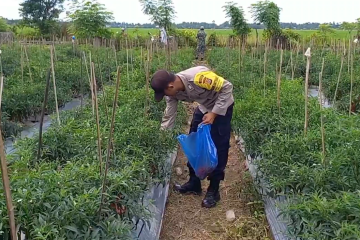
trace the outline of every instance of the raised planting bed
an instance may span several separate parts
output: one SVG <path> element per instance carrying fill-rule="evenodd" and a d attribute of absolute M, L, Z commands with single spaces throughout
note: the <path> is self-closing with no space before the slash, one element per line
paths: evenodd
<path fill-rule="evenodd" d="M 160 204 L 150 205 L 150 199 L 165 203 L 166 196 L 167 180 L 171 172 L 170 161 L 167 153 L 178 146 L 173 134 L 159 131 L 158 105 L 153 105 L 153 110 L 149 112 L 149 116 L 145 117 L 143 111 L 134 112 L 134 109 L 142 109 L 142 99 L 146 92 L 141 89 L 128 92 L 121 92 L 119 98 L 119 107 L 115 126 L 114 145 L 114 153 L 111 157 L 105 201 L 101 215 L 98 214 L 100 203 L 102 177 L 99 172 L 99 164 L 97 156 L 95 119 L 92 114 L 91 106 L 63 113 L 61 118 L 62 126 L 49 126 L 44 134 L 44 146 L 40 160 L 33 168 L 32 161 L 36 157 L 37 137 L 21 140 L 16 143 L 17 153 L 8 156 L 11 163 L 9 169 L 13 198 L 16 209 L 16 219 L 21 231 L 26 235 L 27 239 L 32 239 L 37 236 L 60 236 L 66 239 L 82 238 L 87 239 L 95 239 L 99 238 L 116 239 L 132 239 L 132 230 L 137 224 L 140 229 L 140 221 L 134 226 L 133 218 L 151 222 L 151 217 L 154 213 L 156 219 L 162 220 L 155 213 L 162 212 Z M 101 131 L 104 140 L 106 138 L 108 127 L 106 123 L 105 104 L 99 107 L 102 122 Z M 6 206 L 4 200 L 0 202 L 3 224 L 2 231 L 7 232 Z M 165 187 L 164 193 L 156 198 L 156 193 L 161 193 L 161 182 Z M 160 224 L 155 222 L 149 227 L 159 229 Z M 102 150 L 106 148 L 106 141 L 103 141 Z M 125 99 L 130 93 L 133 99 Z M 145 227 L 140 235 L 147 233 Z M 106 92 L 110 94 L 112 86 Z M 151 140 L 154 136 L 158 141 Z"/>
<path fill-rule="evenodd" d="M 330 108 L 320 111 L 317 99 L 310 99 L 310 125 L 306 137 L 304 137 L 303 117 L 295 114 L 301 110 L 302 101 L 296 95 L 296 91 L 302 92 L 302 86 L 294 82 L 284 82 L 282 86 L 282 106 L 280 119 L 276 108 L 270 107 L 271 103 L 276 104 L 276 94 L 268 92 L 265 98 L 257 97 L 257 109 L 251 108 L 252 100 L 257 91 L 250 91 L 248 96 L 238 104 L 237 115 L 239 129 L 238 133 L 243 137 L 246 144 L 246 153 L 256 181 L 265 194 L 265 206 L 269 215 L 268 219 L 276 239 L 340 239 L 357 234 L 356 232 L 348 233 L 346 229 L 356 227 L 357 221 L 355 215 L 353 219 L 348 219 L 348 208 L 356 209 L 357 202 L 339 202 L 335 212 L 334 199 L 344 199 L 343 191 L 346 191 L 350 199 L 354 198 L 358 189 L 356 182 L 357 176 L 357 162 L 351 157 L 358 148 L 356 139 L 360 119 L 356 116 L 344 116 Z M 320 118 L 320 112 L 325 118 L 325 139 L 326 147 L 325 158 L 322 156 Z M 332 208 L 322 208 L 328 203 Z M 295 102 L 299 99 L 299 105 Z M 342 223 L 339 226 L 336 222 Z M 315 223 L 322 223 L 320 226 Z M 281 212 L 281 217 L 277 216 Z"/>
<path fill-rule="evenodd" d="M 256 58 L 248 52 L 244 57 L 240 76 L 239 74 L 238 51 L 223 51 L 219 50 L 210 54 L 211 61 L 215 61 L 220 64 L 215 65 L 216 71 L 224 76 L 234 84 L 236 102 L 234 110 L 233 127 L 238 136 L 242 137 L 246 145 L 246 153 L 251 161 L 250 170 L 256 172 L 255 181 L 261 187 L 265 186 L 265 207 L 269 209 L 270 219 L 275 238 L 323 240 L 360 239 L 359 190 L 359 162 L 357 157 L 360 146 L 358 141 L 360 133 L 360 116 L 352 114 L 349 117 L 349 97 L 350 87 L 348 79 L 340 83 L 338 88 L 342 90 L 335 103 L 331 103 L 335 108 L 325 107 L 321 109 L 317 98 L 309 98 L 309 124 L 305 135 L 304 129 L 305 103 L 303 79 L 288 81 L 282 78 L 280 90 L 280 110 L 278 105 L 277 88 L 277 80 L 275 76 L 274 65 L 280 61 L 280 51 L 276 57 L 268 58 L 267 73 L 264 79 L 264 63 L 261 59 L 264 53 L 260 51 Z M 325 97 L 330 99 L 334 97 L 331 92 L 338 80 L 338 70 L 332 72 L 325 65 L 326 73 L 323 84 Z M 317 56 L 315 51 L 312 57 L 311 69 L 313 82 L 320 73 L 316 70 L 321 64 L 321 57 Z M 353 91 L 355 100 L 358 89 Z M 284 204 L 276 204 L 282 198 Z M 321 115 L 323 119 L 323 132 L 321 124 Z M 286 73 L 286 64 L 282 68 Z M 311 89 L 310 94 L 317 91 Z M 289 59 L 284 58 L 284 64 Z M 324 131 L 324 140 L 321 139 Z M 346 104 L 339 106 L 341 102 Z"/>
<path fill-rule="evenodd" d="M 167 182 L 171 172 L 169 168 L 170 161 L 169 154 L 177 148 L 176 137 L 186 119 L 185 110 L 180 105 L 179 120 L 174 131 L 159 131 L 161 119 L 165 103 L 155 103 L 150 97 L 152 93 L 147 92 L 144 81 L 144 73 L 135 67 L 140 65 L 134 65 L 134 71 L 129 73 L 129 78 L 123 77 L 118 99 L 111 152 L 109 160 L 107 180 L 103 189 L 104 173 L 111 117 L 115 90 L 114 86 L 104 86 L 102 95 L 98 95 L 100 136 L 101 142 L 101 156 L 99 160 L 96 118 L 88 101 L 84 107 L 61 112 L 61 125 L 45 123 L 47 127 L 43 137 L 43 147 L 37 160 L 38 137 L 35 128 L 22 135 L 34 137 L 17 140 L 14 145 L 16 152 L 8 153 L 10 183 L 15 210 L 16 223 L 27 239 L 133 239 L 139 229 L 143 229 L 140 235 L 160 231 L 162 210 L 167 194 Z M 5 200 L 0 198 L 0 214 L 2 219 L 0 233 L 6 240 L 9 229 Z M 189 50 L 183 52 L 179 51 L 174 71 L 178 71 L 190 64 L 192 56 Z M 154 62 L 161 63 L 164 56 L 154 56 Z M 141 223 L 153 222 L 153 224 L 142 227 Z M 161 67 L 154 65 L 152 71 Z M 151 200 L 156 200 L 153 204 Z"/>
<path fill-rule="evenodd" d="M 262 194 L 266 214 L 273 236 L 274 240 L 286 240 L 291 239 L 288 235 L 287 225 L 291 224 L 291 221 L 288 219 L 284 219 L 280 211 L 279 206 L 283 208 L 286 207 L 287 201 L 286 196 L 278 196 L 274 197 L 274 194 L 264 179 L 260 177 L 261 175 L 258 170 L 256 164 L 257 161 L 261 161 L 260 156 L 256 159 L 252 158 L 251 155 L 246 155 L 246 163 L 249 170 L 253 178 L 253 179 L 257 181 L 257 188 L 258 192 Z M 242 152 L 246 154 L 246 144 L 244 140 L 241 136 L 236 136 L 237 142 Z M 319 91 L 317 86 L 310 86 L 309 93 L 309 97 L 319 98 Z M 328 100 L 322 95 L 323 102 L 322 104 L 324 108 L 332 107 Z"/>

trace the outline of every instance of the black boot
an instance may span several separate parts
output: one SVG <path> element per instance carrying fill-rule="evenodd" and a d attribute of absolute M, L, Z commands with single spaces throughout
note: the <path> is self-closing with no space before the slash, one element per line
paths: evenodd
<path fill-rule="evenodd" d="M 202 202 L 202 207 L 209 208 L 215 207 L 218 201 L 219 203 L 220 199 L 220 195 L 219 190 L 220 181 L 216 181 L 212 180 L 210 181 L 210 185 L 208 188 L 207 192 L 203 201 Z"/>
<path fill-rule="evenodd" d="M 177 191 L 182 194 L 190 194 L 201 195 L 202 192 L 201 183 L 200 179 L 195 176 L 192 176 L 187 183 L 183 184 L 184 185 L 176 184 L 174 185 L 174 189 Z"/>

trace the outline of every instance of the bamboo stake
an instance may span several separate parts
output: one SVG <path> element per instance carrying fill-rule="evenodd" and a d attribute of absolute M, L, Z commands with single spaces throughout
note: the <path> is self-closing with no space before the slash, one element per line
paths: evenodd
<path fill-rule="evenodd" d="M 238 55 L 239 59 L 239 76 L 241 76 L 241 39 L 239 39 L 239 51 Z"/>
<path fill-rule="evenodd" d="M 290 53 L 291 69 L 292 73 L 291 74 L 291 80 L 294 80 L 294 75 L 295 73 L 294 72 L 295 68 L 294 70 L 293 56 L 293 52 L 291 48 Z"/>
<path fill-rule="evenodd" d="M 91 63 L 92 75 L 93 79 L 92 77 L 93 90 L 96 115 L 97 132 L 98 148 L 98 155 L 100 166 L 100 176 L 102 172 L 102 156 L 101 143 L 101 139 L 99 117 L 99 113 L 97 95 L 97 87 L 95 73 L 95 66 L 93 62 Z"/>
<path fill-rule="evenodd" d="M 113 105 L 112 114 L 111 124 L 110 129 L 108 141 L 107 153 L 105 166 L 103 184 L 102 183 L 101 203 L 99 211 L 99 215 L 101 216 L 101 213 L 104 199 L 106 183 L 107 176 L 110 157 L 110 153 L 112 144 L 112 140 L 114 128 L 115 117 L 117 104 L 118 98 L 119 89 L 120 85 L 120 67 L 118 67 L 117 70 L 117 80 L 115 93 Z"/>
<path fill-rule="evenodd" d="M 55 77 L 54 60 L 54 51 L 53 46 L 50 47 L 51 63 L 51 68 L 52 72 L 53 84 L 55 100 L 56 110 L 58 123 L 59 125 L 61 124 L 60 120 L 58 104 L 57 93 L 56 82 Z"/>
<path fill-rule="evenodd" d="M 147 53 L 146 68 L 145 66 L 146 70 L 146 94 L 145 111 L 145 116 L 147 116 L 149 100 L 149 87 L 150 75 L 149 70 L 150 72 L 150 52 L 149 49 Z"/>
<path fill-rule="evenodd" d="M 117 68 L 118 66 L 117 53 L 115 47 L 112 49 L 114 50 L 114 54 L 116 65 Z"/>
<path fill-rule="evenodd" d="M 281 52 L 280 59 L 280 63 L 277 82 L 277 102 L 279 113 L 280 116 L 281 110 L 280 96 L 281 86 L 281 79 L 282 71 L 283 57 L 283 53 L 282 44 L 281 47 Z"/>
<path fill-rule="evenodd" d="M 83 58 L 84 56 L 86 70 L 88 77 L 90 88 L 92 97 L 92 101 L 93 115 L 94 113 L 94 109 L 93 94 L 91 81 L 92 77 L 90 76 L 88 67 L 87 60 L 85 53 L 84 51 L 83 53 Z"/>
<path fill-rule="evenodd" d="M 353 59 L 353 55 L 351 53 L 351 78 L 350 93 L 349 109 L 349 116 L 350 116 L 352 111 L 351 110 L 352 102 L 353 86 L 354 77 L 353 73 L 354 73 Z"/>
<path fill-rule="evenodd" d="M 308 126 L 308 94 L 309 76 L 310 65 L 311 55 L 311 50 L 312 49 L 308 48 L 304 55 L 305 56 L 307 57 L 306 73 L 305 84 L 305 117 L 304 130 L 304 134 L 306 137 Z"/>
<path fill-rule="evenodd" d="M 263 75 L 264 91 L 264 98 L 266 94 L 266 71 L 267 55 L 268 47 L 267 43 L 265 43 L 265 47 L 264 60 L 264 68 Z"/>
<path fill-rule="evenodd" d="M 350 57 L 351 53 L 351 39 L 349 39 L 348 55 L 348 73 L 350 73 L 350 61 L 351 55 Z"/>
<path fill-rule="evenodd" d="M 32 76 L 30 66 L 29 60 L 26 48 L 25 44 L 24 46 L 24 50 L 27 61 L 27 62 L 29 73 L 31 83 L 33 80 L 32 81 Z"/>
<path fill-rule="evenodd" d="M 325 165 L 325 156 L 326 152 L 325 145 L 325 136 L 324 123 L 322 111 L 323 106 L 321 105 L 323 104 L 322 97 L 322 79 L 324 67 L 324 57 L 322 61 L 322 66 L 321 71 L 319 75 L 319 102 L 321 113 L 320 111 L 321 123 L 321 128 L 322 146 L 322 163 L 324 167 Z"/>
<path fill-rule="evenodd" d="M 90 51 L 89 53 L 89 57 L 90 73 L 90 87 L 92 99 L 92 104 L 93 116 L 95 113 L 95 103 L 94 88 L 93 84 L 92 84 L 94 76 L 93 77 L 92 64 L 92 55 Z"/>
<path fill-rule="evenodd" d="M 104 83 L 102 75 L 103 72 L 102 71 L 101 65 L 99 59 L 100 58 L 97 58 L 99 71 L 100 75 L 100 80 L 102 88 L 103 94 L 103 100 L 105 111 L 106 116 L 109 121 L 109 119 L 108 108 L 106 102 L 106 93 L 104 85 Z"/>
<path fill-rule="evenodd" d="M 341 64 L 339 73 L 336 87 L 334 96 L 333 100 L 333 104 L 335 105 L 337 94 L 338 89 L 342 74 L 343 67 L 344 61 L 344 55 L 342 55 L 341 60 Z"/>
<path fill-rule="evenodd" d="M 2 73 L 0 73 L 0 108 L 1 110 L 2 98 L 3 86 L 4 78 Z"/>
<path fill-rule="evenodd" d="M 47 105 L 49 89 L 50 81 L 51 69 L 48 70 L 48 71 L 46 83 L 45 94 L 44 99 L 41 116 L 39 130 L 39 142 L 38 146 L 37 159 L 34 158 L 33 162 L 34 166 L 36 164 L 36 160 L 40 160 L 41 155 L 42 143 L 42 138 L 43 124 L 45 112 L 45 109 Z"/>
<path fill-rule="evenodd" d="M 9 177 L 8 175 L 7 162 L 5 154 L 3 137 L 2 132 L 2 127 L 0 123 L 0 148 L 1 168 L 1 172 L 4 191 L 4 195 L 5 195 L 8 213 L 11 237 L 12 240 L 17 240 L 17 235 L 15 219 L 14 208 L 12 200 L 10 185 Z M 0 104 L 2 100 L 3 80 L 3 76 L 1 73 L 1 81 L 0 100 Z M 2 115 L 1 108 L 0 106 L 0 108 L 0 120 Z"/>
<path fill-rule="evenodd" d="M 80 107 L 82 110 L 83 104 L 83 83 L 82 85 L 83 79 L 83 56 L 84 55 L 80 54 L 80 76 L 79 83 L 80 87 L 79 85 L 80 89 Z"/>
<path fill-rule="evenodd" d="M 127 61 L 126 67 L 127 65 L 127 84 L 129 89 L 130 80 L 129 79 L 129 48 L 128 43 L 128 39 L 126 36 L 126 57 L 127 55 L 126 60 L 127 58 L 126 62 Z"/>
<path fill-rule="evenodd" d="M 21 45 L 21 68 L 22 78 L 22 82 L 24 82 L 24 56 L 23 49 L 23 45 Z"/>

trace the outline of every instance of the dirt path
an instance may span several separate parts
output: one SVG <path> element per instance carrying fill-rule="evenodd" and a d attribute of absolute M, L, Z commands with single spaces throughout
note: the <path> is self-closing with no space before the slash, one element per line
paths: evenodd
<path fill-rule="evenodd" d="M 186 182 L 188 178 L 188 169 L 186 165 L 187 160 L 181 148 L 179 146 L 178 156 L 174 165 L 171 183 L 171 189 L 165 212 L 160 240 L 264 240 L 271 239 L 268 224 L 263 209 L 263 205 L 259 197 L 256 193 L 252 180 L 248 172 L 244 171 L 245 160 L 237 145 L 233 135 L 231 138 L 231 145 L 225 179 L 221 184 L 220 189 L 222 198 L 219 204 L 214 209 L 205 209 L 201 207 L 201 203 L 209 183 L 206 180 L 202 181 L 203 196 L 183 195 L 179 194 L 173 190 L 173 184 L 177 182 L 182 184 Z M 226 212 L 230 210 L 234 211 L 236 219 L 233 222 L 227 221 Z M 187 105 L 188 112 L 190 117 L 197 104 Z M 206 62 L 197 62 L 197 65 L 206 65 Z M 176 169 L 181 169 L 182 173 L 180 176 Z M 184 132 L 188 132 L 189 126 L 187 126 Z"/>

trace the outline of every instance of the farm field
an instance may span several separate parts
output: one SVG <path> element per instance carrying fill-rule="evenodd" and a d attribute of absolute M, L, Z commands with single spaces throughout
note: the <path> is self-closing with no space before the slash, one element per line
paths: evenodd
<path fill-rule="evenodd" d="M 308 98 L 308 128 L 304 131 L 305 115 L 304 81 L 306 74 L 306 59 L 302 51 L 298 56 L 295 52 L 285 51 L 281 59 L 281 51 L 271 50 L 240 54 L 238 50 L 213 49 L 208 56 L 208 61 L 218 72 L 234 83 L 235 87 L 236 100 L 233 125 L 235 132 L 244 139 L 247 155 L 251 156 L 258 172 L 256 182 L 265 181 L 267 188 L 266 195 L 287 197 L 288 203 L 280 209 L 288 224 L 288 237 L 292 239 L 359 239 L 359 201 L 358 168 L 359 162 L 356 157 L 358 149 L 359 116 L 354 112 L 358 111 L 358 105 L 360 68 L 355 62 L 359 61 L 359 49 L 353 49 L 347 53 L 350 61 L 329 50 L 312 48 L 309 84 L 319 85 L 319 73 L 321 73 L 321 84 L 325 97 L 331 101 L 332 108 L 322 108 L 317 98 Z M 322 59 L 324 59 L 324 67 L 322 71 Z M 282 72 L 279 79 L 278 72 Z M 264 55 L 267 60 L 264 64 Z"/>
<path fill-rule="evenodd" d="M 169 67 L 171 71 L 177 72 L 194 65 L 206 64 L 234 84 L 235 109 L 232 124 L 234 133 L 244 139 L 246 151 L 235 156 L 243 161 L 245 156 L 252 156 L 259 172 L 255 182 L 264 181 L 269 191 L 261 193 L 271 197 L 283 196 L 289 201 L 280 210 L 288 222 L 286 235 L 290 238 L 331 240 L 360 239 L 359 183 L 360 179 L 359 150 L 360 119 L 358 114 L 360 107 L 360 64 L 359 46 L 346 43 L 328 47 L 312 46 L 309 76 L 309 85 L 321 86 L 324 97 L 331 101 L 332 108 L 322 108 L 317 98 L 305 98 L 305 83 L 307 59 L 304 55 L 307 46 L 298 45 L 288 50 L 266 49 L 264 42 L 257 48 L 226 48 L 214 47 L 207 52 L 205 62 L 194 62 L 194 48 L 173 49 L 168 57 L 160 47 L 123 49 L 119 51 L 112 48 L 65 44 L 55 45 L 54 64 L 58 105 L 61 106 L 75 97 L 84 96 L 84 106 L 60 113 L 60 125 L 55 117 L 52 124 L 43 135 L 42 146 L 38 159 L 38 137 L 18 140 L 16 144 L 17 152 L 7 156 L 11 190 L 15 209 L 16 223 L 28 239 L 130 239 L 134 227 L 133 218 L 145 220 L 149 218 L 149 212 L 140 203 L 150 187 L 163 182 L 170 174 L 165 167 L 167 155 L 178 147 L 176 136 L 183 132 L 189 117 L 185 108 L 181 105 L 176 128 L 172 131 L 158 131 L 165 103 L 155 103 L 146 79 L 158 69 Z M 28 120 L 37 121 L 42 109 L 47 74 L 51 65 L 50 46 L 42 45 L 19 45 L 15 43 L 2 46 L 2 67 L 4 74 L 4 87 L 2 103 L 3 121 L 2 130 L 5 137 L 15 135 L 12 126 L 22 125 Z M 236 221 L 209 233 L 210 239 L 269 239 L 269 228 L 261 202 L 256 196 L 255 189 L 244 170 L 232 174 L 235 179 L 232 183 L 243 184 L 238 188 L 232 188 L 222 201 L 234 201 L 235 209 L 240 215 Z M 0 198 L 0 238 L 9 239 L 9 228 L 5 198 Z M 49 104 L 45 110 L 49 114 L 56 111 L 55 92 L 51 81 L 49 92 Z M 214 214 L 217 222 L 225 222 L 226 209 L 220 207 Z M 99 91 L 92 103 L 92 87 Z M 165 224 L 182 224 L 165 218 Z M 241 168 L 236 159 L 231 159 L 235 166 Z M 189 239 L 189 235 L 184 234 L 180 240 Z M 179 199 L 173 196 L 171 205 Z M 162 236 L 170 236 L 174 233 L 167 232 Z M 107 180 L 103 173 L 108 169 Z M 117 91 L 117 79 L 121 80 Z M 309 115 L 305 121 L 305 109 Z M 97 86 L 92 86 L 93 78 Z M 114 114 L 114 124 L 110 123 Z M 306 120 L 308 128 L 304 129 Z"/>
<path fill-rule="evenodd" d="M 163 181 L 167 173 L 163 170 L 168 153 L 177 146 L 173 133 L 180 131 L 177 127 L 170 135 L 158 130 L 158 124 L 161 118 L 164 104 L 155 104 L 147 93 L 143 61 L 139 50 L 130 51 L 131 60 L 129 72 L 125 72 L 127 56 L 108 48 L 95 49 L 91 47 L 80 47 L 74 51 L 71 45 L 56 46 L 55 74 L 57 82 L 58 100 L 66 101 L 76 94 L 90 93 L 90 54 L 96 68 L 94 72 L 98 88 L 102 90 L 97 99 L 99 119 L 93 113 L 90 101 L 84 97 L 84 107 L 61 113 L 61 125 L 55 118 L 52 126 L 43 135 L 43 146 L 38 160 L 37 156 L 38 137 L 16 141 L 17 154 L 7 156 L 9 164 L 8 168 L 12 189 L 12 195 L 16 210 L 16 220 L 27 239 L 128 239 L 133 225 L 130 217 L 146 218 L 147 214 L 139 203 L 148 186 Z M 49 47 L 30 46 L 26 49 L 32 75 L 26 72 L 21 80 L 21 71 L 14 66 L 20 65 L 21 46 L 13 45 L 2 48 L 5 79 L 3 111 L 12 117 L 11 109 L 17 109 L 16 119 L 31 117 L 37 114 L 42 102 L 47 69 L 50 65 Z M 105 163 L 114 97 L 116 91 L 117 63 L 121 73 L 121 83 L 118 98 L 112 141 L 111 160 L 108 164 L 108 176 L 104 190 L 105 197 L 101 208 L 101 192 L 104 175 Z M 192 57 L 188 50 L 177 53 L 177 60 L 173 61 L 173 69 L 178 71 L 189 66 Z M 1 198 L 0 202 L 1 224 L 1 235 L 3 240 L 9 238 L 5 199 Z M 151 71 L 164 66 L 165 55 L 153 54 Z M 184 110 L 179 110 L 178 126 L 186 120 Z M 54 92 L 49 92 L 49 103 L 54 104 Z M 5 101 L 14 101 L 17 107 L 12 107 Z M 25 103 L 17 100 L 15 92 L 19 99 L 28 98 Z M 100 144 L 96 140 L 99 133 L 102 140 Z M 55 109 L 49 104 L 49 113 Z M 28 88 L 32 84 L 38 88 Z M 100 125 L 97 133 L 97 121 Z M 8 97 L 9 92 L 12 98 Z"/>
<path fill-rule="evenodd" d="M 158 29 L 148 28 L 128 28 L 127 31 L 131 36 L 136 35 L 143 36 L 147 36 L 149 32 L 153 35 L 157 35 L 159 31 Z M 208 36 L 212 33 L 216 33 L 217 35 L 226 37 L 232 33 L 232 29 L 205 29 L 205 30 L 208 35 Z M 330 37 L 332 37 L 336 39 L 348 39 L 349 37 L 349 31 L 339 30 L 336 29 L 334 34 Z M 309 37 L 313 34 L 317 32 L 317 30 L 292 30 L 296 33 L 305 38 Z M 114 32 L 121 32 L 121 28 L 112 28 L 113 33 Z M 181 31 L 191 30 L 192 31 L 198 31 L 198 29 L 178 29 Z M 258 31 L 260 38 L 262 35 L 263 30 L 259 29 Z M 254 29 L 252 29 L 252 31 L 251 36 L 255 36 L 256 34 Z"/>
<path fill-rule="evenodd" d="M 246 9 L 243 2 L 226 2 L 224 6 L 209 6 L 208 17 L 197 13 L 189 19 L 179 7 L 187 7 L 185 1 L 166 0 L 162 1 L 142 0 L 124 6 L 117 2 L 95 1 L 24 0 L 8 2 L 6 11 L 0 13 L 0 176 L 0 240 L 360 240 L 360 20 L 356 12 L 341 8 L 343 3 L 326 10 L 327 17 L 315 13 L 300 17 L 288 10 L 304 9 L 301 1 L 281 6 L 271 1 L 253 1 Z M 202 135 L 190 136 L 188 145 L 196 145 L 189 154 L 181 139 L 202 119 L 200 124 L 214 123 L 204 129 L 212 135 L 204 140 Z M 128 28 L 124 35 L 121 29 L 108 26 L 139 26 L 132 22 L 142 20 L 141 14 L 151 21 L 140 26 L 161 26 L 167 31 L 168 39 L 156 28 Z M 152 87 L 177 97 L 157 102 Z M 221 26 L 228 29 L 205 29 L 207 37 L 198 29 L 175 28 L 200 26 Z M 213 72 L 193 73 L 182 71 L 195 66 L 205 66 Z M 200 118 L 199 105 L 194 99 L 211 109 Z M 215 166 L 215 152 L 218 160 L 216 170 L 206 176 L 199 176 Z M 193 166 L 201 181 L 193 176 L 188 159 Z M 152 76 L 159 70 L 168 70 L 158 78 Z M 297 26 L 297 29 L 281 29 L 282 26 Z M 180 71 L 176 80 L 167 79 Z M 257 24 L 248 24 L 247 15 Z M 251 29 L 263 25 L 267 30 Z M 223 118 L 216 114 L 227 111 Z M 183 23 L 175 24 L 176 19 L 182 19 Z M 316 26 L 320 29 L 303 30 Z"/>

